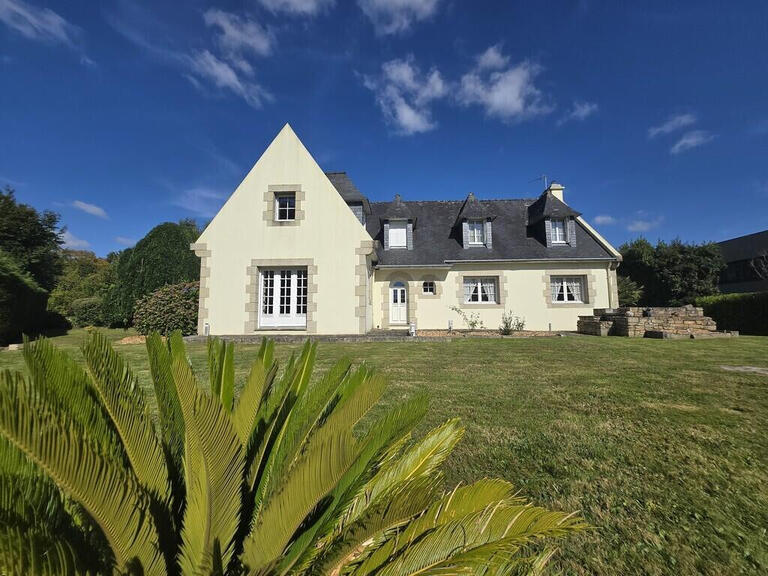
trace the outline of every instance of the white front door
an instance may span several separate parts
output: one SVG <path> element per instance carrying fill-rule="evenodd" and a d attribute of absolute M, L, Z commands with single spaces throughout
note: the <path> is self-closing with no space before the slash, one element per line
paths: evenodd
<path fill-rule="evenodd" d="M 398 282 L 390 288 L 390 324 L 407 324 L 407 299 L 406 288 L 402 283 Z"/>
<path fill-rule="evenodd" d="M 301 328 L 306 327 L 308 292 L 308 277 L 306 268 L 292 269 L 279 269 L 260 269 L 259 328 Z"/>

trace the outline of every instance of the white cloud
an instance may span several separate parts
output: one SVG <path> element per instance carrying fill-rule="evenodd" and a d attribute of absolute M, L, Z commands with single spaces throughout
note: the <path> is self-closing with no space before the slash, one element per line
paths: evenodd
<path fill-rule="evenodd" d="M 167 29 L 148 11 L 134 2 L 118 0 L 114 9 L 106 12 L 105 17 L 110 26 L 161 64 L 175 68 L 194 86 L 202 92 L 208 92 L 211 85 L 220 90 L 229 91 L 242 98 L 255 109 L 272 99 L 268 91 L 254 80 L 254 69 L 247 57 L 262 56 L 271 53 L 274 43 L 272 35 L 257 23 L 245 17 L 215 9 L 210 9 L 204 13 L 203 18 L 207 26 L 215 30 L 215 40 L 218 50 L 204 49 L 191 53 L 179 51 L 165 44 L 157 44 L 154 38 L 164 38 L 169 36 Z"/>
<path fill-rule="evenodd" d="M 409 135 L 426 132 L 435 128 L 436 124 L 432 119 L 431 104 L 447 95 L 447 87 L 439 71 L 433 67 L 428 73 L 424 73 L 413 63 L 413 58 L 397 59 L 382 64 L 382 72 L 379 78 L 373 79 L 368 77 L 364 79 L 365 86 L 375 93 L 377 102 L 388 122 L 395 126 L 397 132 L 404 135 Z"/>
<path fill-rule="evenodd" d="M 197 88 L 203 88 L 198 80 L 202 79 L 214 84 L 217 88 L 228 90 L 241 97 L 250 105 L 255 108 L 260 108 L 264 102 L 272 99 L 271 95 L 256 82 L 243 76 L 251 76 L 248 72 L 240 68 L 241 74 L 229 63 L 217 57 L 208 50 L 204 50 L 186 58 L 188 63 L 191 76 L 187 76 Z"/>
<path fill-rule="evenodd" d="M 613 216 L 607 215 L 597 215 L 594 219 L 595 224 L 600 225 L 611 225 L 616 224 L 617 220 Z"/>
<path fill-rule="evenodd" d="M 415 22 L 424 20 L 432 16 L 436 13 L 440 0 L 357 0 L 360 8 L 373 24 L 377 34 L 383 35 L 400 33 L 408 30 Z"/>
<path fill-rule="evenodd" d="M 0 0 L 0 21 L 27 38 L 33 40 L 75 46 L 80 30 L 51 9 L 34 6 L 21 0 Z"/>
<path fill-rule="evenodd" d="M 123 236 L 115 236 L 114 241 L 118 244 L 126 247 L 130 247 L 132 246 L 136 243 L 135 239 Z"/>
<path fill-rule="evenodd" d="M 495 70 L 505 68 L 509 61 L 509 57 L 502 54 L 501 50 L 501 46 L 498 44 L 490 47 L 477 58 L 477 65 L 480 70 Z"/>
<path fill-rule="evenodd" d="M 692 125 L 696 123 L 697 119 L 695 115 L 690 113 L 683 114 L 678 114 L 670 116 L 666 121 L 659 125 L 648 128 L 648 137 L 653 138 L 661 134 L 668 134 L 678 130 Z"/>
<path fill-rule="evenodd" d="M 104 209 L 94 204 L 88 203 L 77 200 L 72 202 L 72 206 L 77 209 L 88 214 L 104 219 L 109 219 L 108 215 Z"/>
<path fill-rule="evenodd" d="M 216 214 L 222 205 L 226 195 L 219 191 L 206 187 L 194 187 L 183 191 L 172 201 L 172 204 L 194 214 L 205 217 L 210 217 Z"/>
<path fill-rule="evenodd" d="M 595 103 L 580 101 L 574 101 L 572 107 L 557 123 L 558 125 L 562 125 L 570 121 L 583 121 L 598 112 L 599 106 Z"/>
<path fill-rule="evenodd" d="M 240 63 L 239 67 L 245 71 L 252 71 L 250 64 L 245 60 L 244 55 L 250 53 L 257 56 L 268 56 L 272 50 L 273 37 L 269 32 L 255 21 L 248 18 L 213 8 L 204 13 L 205 24 L 218 30 L 219 34 L 216 40 L 221 49 L 232 61 Z"/>
<path fill-rule="evenodd" d="M 512 122 L 550 113 L 554 108 L 542 93 L 534 84 L 535 77 L 542 71 L 540 67 L 526 60 L 513 66 L 509 66 L 508 58 L 502 55 L 497 46 L 493 46 L 478 57 L 478 62 L 474 69 L 462 76 L 458 96 L 459 102 L 465 105 L 480 105 L 488 116 L 495 117 L 507 122 Z"/>
<path fill-rule="evenodd" d="M 641 217 L 630 221 L 627 225 L 627 230 L 631 232 L 645 232 L 657 227 L 662 223 L 664 219 L 662 215 L 651 219 L 642 217 L 640 213 Z"/>
<path fill-rule="evenodd" d="M 708 132 L 703 130 L 694 130 L 685 133 L 680 138 L 670 149 L 671 154 L 675 155 L 683 152 L 703 145 L 713 140 L 715 136 Z"/>
<path fill-rule="evenodd" d="M 324 9 L 334 5 L 335 0 L 258 0 L 262 5 L 271 11 L 276 13 L 279 12 L 297 15 L 311 16 L 320 12 Z"/>
<path fill-rule="evenodd" d="M 64 243 L 64 248 L 73 249 L 84 249 L 90 247 L 90 245 L 87 241 L 77 237 L 72 234 L 67 230 L 65 230 L 62 235 Z"/>

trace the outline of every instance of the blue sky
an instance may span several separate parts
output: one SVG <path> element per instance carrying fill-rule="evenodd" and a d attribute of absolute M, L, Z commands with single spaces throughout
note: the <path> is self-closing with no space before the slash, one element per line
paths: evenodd
<path fill-rule="evenodd" d="M 768 229 L 768 2 L 618 2 L 614 1 L 470 2 L 455 0 L 275 0 L 158 2 L 142 0 L 64 1 L 0 0 L 0 185 L 11 184 L 22 202 L 61 213 L 71 247 L 89 248 L 102 255 L 131 244 L 159 222 L 192 216 L 205 223 L 233 190 L 285 122 L 289 121 L 324 170 L 347 170 L 360 189 L 373 200 L 390 200 L 397 192 L 407 199 L 460 199 L 471 190 L 481 198 L 534 197 L 541 192 L 540 174 L 564 183 L 566 199 L 616 245 L 642 234 L 650 239 L 717 240 Z"/>

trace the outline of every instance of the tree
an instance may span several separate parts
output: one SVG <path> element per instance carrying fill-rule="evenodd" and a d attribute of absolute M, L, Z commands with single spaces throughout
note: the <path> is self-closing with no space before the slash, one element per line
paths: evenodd
<path fill-rule="evenodd" d="M 97 257 L 92 251 L 64 250 L 62 256 L 62 273 L 59 278 L 56 286 L 49 296 L 48 308 L 63 315 L 72 321 L 76 321 L 76 310 L 81 306 L 83 300 L 89 299 L 100 302 L 104 298 L 107 287 L 109 262 L 105 259 Z M 104 323 L 99 321 L 98 326 Z M 92 321 L 87 323 L 93 325 Z"/>
<path fill-rule="evenodd" d="M 764 251 L 750 261 L 750 268 L 758 280 L 768 280 L 768 251 Z"/>
<path fill-rule="evenodd" d="M 423 398 L 413 398 L 382 411 L 361 430 L 356 425 L 384 394 L 385 381 L 365 366 L 354 369 L 342 359 L 323 378 L 311 379 L 317 349 L 308 342 L 298 357 L 292 356 L 279 377 L 271 343 L 263 342 L 240 395 L 235 399 L 233 344 L 209 340 L 209 393 L 198 386 L 179 333 L 172 334 L 166 344 L 156 332 L 146 340 L 159 414 L 158 428 L 147 410 L 144 394 L 128 367 L 103 336 L 92 334 L 82 348 L 88 372 L 45 340 L 26 345 L 24 355 L 29 374 L 0 372 L 0 573 L 74 574 L 79 573 L 250 575 L 305 574 L 351 575 L 508 574 L 514 569 L 540 570 L 553 551 L 526 547 L 532 540 L 565 535 L 584 526 L 576 516 L 528 505 L 507 482 L 487 479 L 443 493 L 439 468 L 463 434 L 455 419 L 429 431 L 420 441 L 413 441 L 410 434 L 427 409 Z"/>
<path fill-rule="evenodd" d="M 641 299 L 643 294 L 643 286 L 640 285 L 627 276 L 618 275 L 617 279 L 618 297 L 620 306 L 637 306 Z"/>
<path fill-rule="evenodd" d="M 27 272 L 23 271 L 13 258 L 0 249 L 0 346 L 18 340 L 23 333 L 35 333 L 44 328 L 46 317 L 45 311 L 46 303 L 46 293 Z"/>
<path fill-rule="evenodd" d="M 18 203 L 13 189 L 7 186 L 0 194 L 0 248 L 16 262 L 23 272 L 28 273 L 40 287 L 47 291 L 54 288 L 60 269 L 60 247 L 63 242 L 59 228 L 60 215 L 50 211 L 39 212 L 31 206 Z"/>
<path fill-rule="evenodd" d="M 199 280 L 200 261 L 189 247 L 199 236 L 199 231 L 193 220 L 183 220 L 178 223 L 163 223 L 154 228 L 132 248 L 122 251 L 115 259 L 115 283 L 107 298 L 108 314 L 113 324 L 128 325 L 132 322 L 134 305 L 138 299 L 165 285 Z"/>
<path fill-rule="evenodd" d="M 618 274 L 630 278 L 643 287 L 643 293 L 638 304 L 645 306 L 676 306 L 692 303 L 698 297 L 719 293 L 718 286 L 720 274 L 725 265 L 717 245 L 713 243 L 706 243 L 698 245 L 684 243 L 677 239 L 668 244 L 660 240 L 654 248 L 647 240 L 640 238 L 620 248 L 623 258 L 622 264 L 618 270 Z"/>

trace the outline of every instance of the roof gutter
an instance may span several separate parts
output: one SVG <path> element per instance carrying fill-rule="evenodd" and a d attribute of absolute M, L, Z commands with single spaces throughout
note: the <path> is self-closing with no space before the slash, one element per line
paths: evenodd
<path fill-rule="evenodd" d="M 562 259 L 552 258 L 547 258 L 543 259 L 508 259 L 456 260 L 446 260 L 445 262 L 450 264 L 465 263 L 503 263 L 512 262 L 535 263 L 550 263 L 555 262 L 559 263 L 566 262 L 606 262 L 615 261 L 617 258 L 566 258 Z"/>

